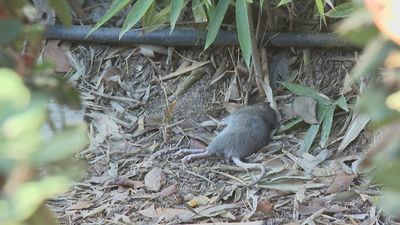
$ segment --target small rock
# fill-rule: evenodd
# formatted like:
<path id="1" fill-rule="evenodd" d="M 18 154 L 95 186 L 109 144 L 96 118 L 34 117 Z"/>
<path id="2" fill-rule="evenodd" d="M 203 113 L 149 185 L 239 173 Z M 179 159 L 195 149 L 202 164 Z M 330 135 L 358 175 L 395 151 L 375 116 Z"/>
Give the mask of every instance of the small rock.
<path id="1" fill-rule="evenodd" d="M 159 168 L 155 167 L 149 172 L 145 175 L 144 180 L 145 186 L 147 190 L 155 191 L 159 191 L 164 184 L 166 183 L 166 179 L 164 174 L 162 170 Z"/>
<path id="2" fill-rule="evenodd" d="M 194 195 L 190 193 L 189 193 L 184 196 L 183 197 L 185 201 L 188 201 L 194 198 Z"/>

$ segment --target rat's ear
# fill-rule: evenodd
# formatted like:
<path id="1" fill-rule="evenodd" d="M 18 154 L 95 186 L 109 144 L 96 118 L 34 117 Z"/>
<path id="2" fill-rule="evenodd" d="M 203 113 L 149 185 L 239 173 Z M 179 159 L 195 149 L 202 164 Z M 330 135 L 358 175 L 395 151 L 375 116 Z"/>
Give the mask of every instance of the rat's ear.
<path id="1" fill-rule="evenodd" d="M 226 110 L 230 113 L 233 113 L 244 107 L 244 106 L 239 104 L 227 102 L 223 102 L 223 105 Z"/>
<path id="2" fill-rule="evenodd" d="M 262 108 L 266 109 L 271 108 L 270 102 L 266 102 L 268 101 L 264 102 L 258 103 L 259 107 Z"/>

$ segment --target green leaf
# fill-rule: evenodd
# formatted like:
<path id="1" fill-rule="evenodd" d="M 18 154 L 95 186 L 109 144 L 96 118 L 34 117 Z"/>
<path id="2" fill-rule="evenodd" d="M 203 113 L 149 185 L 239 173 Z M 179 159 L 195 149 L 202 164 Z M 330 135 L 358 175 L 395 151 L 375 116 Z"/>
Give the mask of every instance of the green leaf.
<path id="1" fill-rule="evenodd" d="M 20 33 L 22 29 L 22 25 L 21 22 L 15 19 L 1 19 L 0 22 L 0 44 L 6 44 L 16 39 Z"/>
<path id="2" fill-rule="evenodd" d="M 343 20 L 337 28 L 336 31 L 338 33 L 342 36 L 354 43 L 360 46 L 362 46 L 371 41 L 375 39 L 380 33 L 378 29 L 374 26 L 369 12 L 364 8 L 363 9 L 359 9 L 353 13 L 350 17 L 345 20 Z"/>
<path id="3" fill-rule="evenodd" d="M 71 8 L 69 7 L 69 3 L 65 0 L 49 0 L 50 5 L 54 8 L 57 16 L 64 26 L 71 26 L 72 24 Z"/>
<path id="4" fill-rule="evenodd" d="M 99 22 L 97 22 L 95 26 L 89 31 L 86 37 L 88 36 L 96 30 L 111 18 L 119 12 L 129 4 L 131 0 L 115 0 L 111 6 L 107 11 L 106 13 Z"/>
<path id="5" fill-rule="evenodd" d="M 310 97 L 314 99 L 320 104 L 326 105 L 330 105 L 332 103 L 330 99 L 325 95 L 309 87 L 302 85 L 293 83 L 285 82 L 281 82 L 282 85 L 286 88 L 293 93 L 297 95 Z"/>
<path id="6" fill-rule="evenodd" d="M 41 225 L 45 222 L 46 225 L 59 225 L 58 221 L 57 220 L 54 216 L 53 211 L 50 210 L 45 204 L 46 203 L 42 203 L 36 211 L 30 216 L 28 220 L 24 221 L 26 223 L 24 224 L 35 225 Z"/>
<path id="7" fill-rule="evenodd" d="M 264 4 L 264 0 L 260 0 L 260 11 L 264 10 L 263 9 Z"/>
<path id="8" fill-rule="evenodd" d="M 252 48 L 251 36 L 250 31 L 248 14 L 247 9 L 247 1 L 245 0 L 237 0 L 236 3 L 236 21 L 238 36 L 240 46 L 243 56 L 244 59 L 248 67 L 250 67 L 250 63 Z"/>
<path id="9" fill-rule="evenodd" d="M 139 22 L 139 21 L 150 7 L 154 0 L 138 0 L 133 6 L 126 19 L 120 32 L 119 36 L 120 40 L 124 34 Z"/>
<path id="10" fill-rule="evenodd" d="M 30 94 L 28 89 L 24 85 L 22 80 L 18 74 L 14 71 L 10 69 L 4 68 L 0 68 L 0 106 L 4 103 L 9 103 L 17 108 L 21 108 L 26 106 L 29 102 L 30 98 Z"/>
<path id="11" fill-rule="evenodd" d="M 371 173 L 375 179 L 377 183 L 383 184 L 384 186 L 390 190 L 393 190 L 400 191 L 400 179 L 397 179 L 400 172 L 400 161 L 398 160 L 392 162 L 388 162 L 384 164 L 380 164 L 380 165 L 381 166 Z"/>
<path id="12" fill-rule="evenodd" d="M 318 132 L 320 126 L 319 122 L 318 124 L 314 124 L 310 126 L 308 130 L 300 147 L 299 151 L 305 153 L 303 152 L 308 152 L 311 147 L 314 140 Z"/>
<path id="13" fill-rule="evenodd" d="M 387 96 L 387 92 L 381 88 L 370 88 L 362 94 L 357 103 L 357 107 L 359 108 L 360 112 L 364 113 L 370 116 L 372 121 L 374 125 L 381 125 L 389 123 L 393 123 L 395 121 L 400 119 L 400 114 L 395 110 L 389 109 L 386 104 Z"/>
<path id="14" fill-rule="evenodd" d="M 174 29 L 175 25 L 178 19 L 182 9 L 184 5 L 184 0 L 171 0 L 171 9 L 170 18 L 171 30 L 170 32 L 171 34 Z"/>
<path id="15" fill-rule="evenodd" d="M 156 29 L 161 27 L 168 22 L 169 16 L 171 9 L 171 5 L 169 4 L 160 11 L 157 11 L 155 6 L 156 6 L 154 1 L 153 3 L 146 12 L 144 16 L 142 18 L 142 23 L 146 33 L 151 32 Z"/>
<path id="16" fill-rule="evenodd" d="M 336 103 L 339 107 L 345 111 L 349 111 L 347 104 L 347 102 L 346 98 L 342 95 L 336 100 Z"/>
<path id="17" fill-rule="evenodd" d="M 205 46 L 204 50 L 205 49 L 206 49 L 212 44 L 216 37 L 218 33 L 220 27 L 222 23 L 224 17 L 229 5 L 230 0 L 220 0 L 217 5 L 210 19 L 209 28 L 207 34 Z"/>
<path id="18" fill-rule="evenodd" d="M 46 177 L 39 181 L 25 183 L 18 187 L 14 195 L 11 200 L 11 205 L 13 214 L 18 216 L 18 219 L 22 221 L 25 220 L 34 213 L 47 198 L 53 195 L 58 194 L 64 192 L 68 190 L 68 185 L 70 184 L 70 180 L 68 178 L 61 176 L 53 176 L 49 177 Z"/>
<path id="19" fill-rule="evenodd" d="M 380 196 L 380 195 L 373 198 L 372 198 L 374 205 L 376 205 L 386 213 L 391 216 L 396 217 L 400 214 L 400 209 L 399 205 L 400 199 L 400 192 L 397 190 L 383 190 L 382 193 L 384 195 Z M 393 178 L 393 180 L 398 180 L 398 176 L 396 174 Z"/>
<path id="20" fill-rule="evenodd" d="M 277 132 L 277 133 L 281 133 L 285 131 L 290 129 L 296 125 L 302 122 L 303 120 L 301 118 L 297 118 L 295 119 L 294 119 L 291 121 L 287 123 L 283 126 L 278 129 Z"/>
<path id="21" fill-rule="evenodd" d="M 385 37 L 380 36 L 374 40 L 367 45 L 360 57 L 359 63 L 356 65 L 351 74 L 351 78 L 354 80 L 357 80 L 362 77 L 369 75 L 379 68 L 377 67 L 382 64 L 388 55 L 393 49 L 398 47 L 394 43 L 390 41 Z"/>
<path id="22" fill-rule="evenodd" d="M 82 125 L 64 129 L 61 133 L 57 133 L 50 141 L 44 143 L 42 147 L 36 151 L 34 155 L 32 155 L 32 161 L 37 163 L 48 162 L 52 162 L 64 159 L 64 158 L 69 157 L 73 154 L 81 150 L 86 146 L 88 142 L 86 126 Z"/>
<path id="23" fill-rule="evenodd" d="M 279 6 L 285 5 L 292 2 L 292 0 L 280 0 L 280 1 L 276 7 L 281 7 Z"/>
<path id="24" fill-rule="evenodd" d="M 334 113 L 336 106 L 336 104 L 333 104 L 329 106 L 323 118 L 321 132 L 320 146 L 323 147 L 325 147 L 328 141 L 332 126 L 333 119 Z"/>
<path id="25" fill-rule="evenodd" d="M 192 5 L 192 10 L 195 21 L 196 22 L 202 22 L 207 21 L 207 16 L 205 11 L 203 7 L 204 3 L 203 4 L 202 0 L 193 0 Z"/>
<path id="26" fill-rule="evenodd" d="M 153 2 L 141 19 L 141 22 L 143 29 L 144 27 L 151 28 L 149 27 L 152 22 L 154 17 L 155 17 L 158 12 L 156 8 L 156 2 Z M 169 6 L 171 5 L 169 4 L 168 4 Z M 146 32 L 146 29 L 145 30 Z"/>
<path id="27" fill-rule="evenodd" d="M 330 9 L 325 15 L 332 18 L 345 18 L 350 16 L 355 10 L 352 2 L 346 2 L 344 3 L 339 5 L 334 8 Z"/>
<path id="28" fill-rule="evenodd" d="M 324 5 L 323 0 L 315 0 L 315 3 L 319 14 L 321 18 L 324 22 L 325 25 L 327 25 L 324 11 Z"/>

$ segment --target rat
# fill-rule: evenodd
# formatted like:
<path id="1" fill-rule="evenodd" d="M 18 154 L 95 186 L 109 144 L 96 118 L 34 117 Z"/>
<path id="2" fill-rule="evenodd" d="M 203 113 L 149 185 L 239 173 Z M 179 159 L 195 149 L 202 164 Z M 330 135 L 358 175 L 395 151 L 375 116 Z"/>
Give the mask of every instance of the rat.
<path id="1" fill-rule="evenodd" d="M 232 113 L 226 118 L 221 121 L 226 126 L 206 148 L 202 149 L 182 149 L 175 154 L 180 155 L 187 155 L 181 160 L 184 162 L 189 162 L 197 159 L 206 158 L 212 155 L 221 155 L 233 161 L 238 166 L 247 169 L 260 167 L 261 172 L 257 179 L 249 184 L 248 185 L 254 185 L 262 179 L 266 172 L 264 166 L 259 163 L 247 163 L 240 160 L 243 158 L 249 156 L 259 150 L 270 142 L 272 131 L 280 126 L 279 125 L 275 111 L 270 107 L 269 103 L 265 102 L 250 106 L 246 106 Z"/>

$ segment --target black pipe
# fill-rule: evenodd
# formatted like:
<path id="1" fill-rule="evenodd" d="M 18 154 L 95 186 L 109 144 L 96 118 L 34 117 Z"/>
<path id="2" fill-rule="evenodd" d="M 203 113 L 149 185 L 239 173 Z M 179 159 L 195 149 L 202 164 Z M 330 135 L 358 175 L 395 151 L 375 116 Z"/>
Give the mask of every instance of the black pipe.
<path id="1" fill-rule="evenodd" d="M 139 44 L 159 45 L 174 46 L 204 46 L 206 33 L 190 28 L 176 28 L 170 35 L 170 29 L 160 29 L 147 33 L 143 33 L 143 30 L 130 30 L 119 40 L 120 28 L 109 28 L 101 27 L 87 37 L 87 35 L 91 27 L 87 26 L 73 26 L 69 28 L 57 25 L 52 26 L 47 26 L 45 37 L 48 39 L 55 39 L 75 41 L 83 41 L 103 43 L 140 45 Z M 266 32 L 262 37 L 264 45 L 275 47 L 355 47 L 352 43 L 346 41 L 331 33 L 278 33 Z M 218 34 L 213 44 L 222 46 L 231 45 L 238 45 L 237 33 L 221 30 Z"/>

